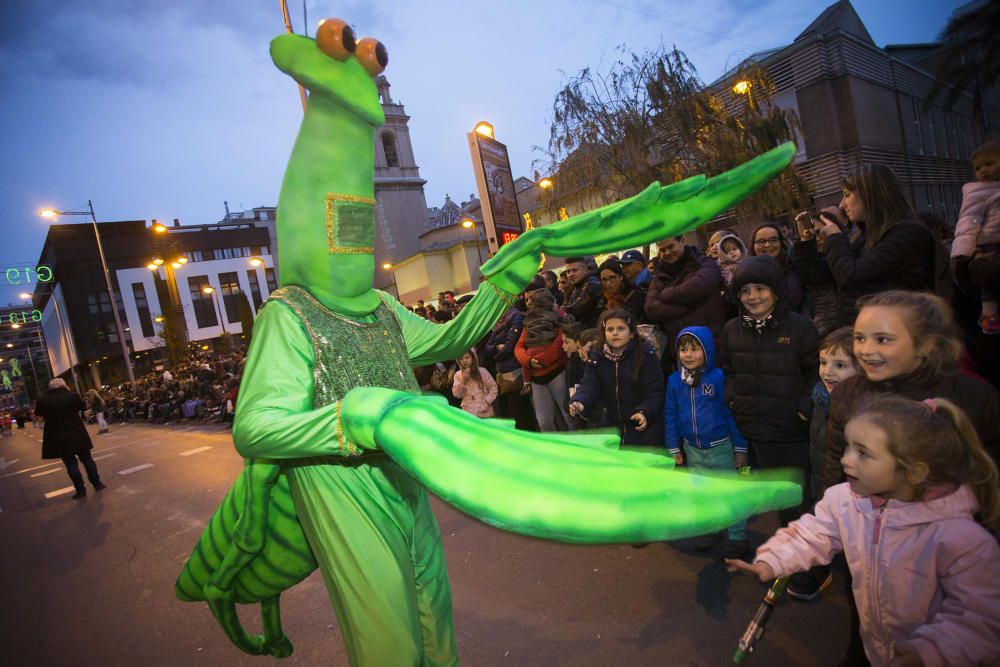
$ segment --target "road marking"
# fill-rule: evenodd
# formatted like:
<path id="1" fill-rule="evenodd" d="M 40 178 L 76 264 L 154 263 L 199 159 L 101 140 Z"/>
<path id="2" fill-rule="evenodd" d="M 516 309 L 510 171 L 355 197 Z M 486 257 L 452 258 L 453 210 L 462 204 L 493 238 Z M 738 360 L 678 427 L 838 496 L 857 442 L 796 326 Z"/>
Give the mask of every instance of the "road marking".
<path id="1" fill-rule="evenodd" d="M 7 461 L 5 457 L 0 457 L 0 470 L 2 470 L 17 462 L 20 459 L 14 459 Z"/>
<path id="2" fill-rule="evenodd" d="M 59 471 L 58 467 L 53 469 L 33 474 L 29 477 L 34 478 L 54 473 Z"/>
<path id="3" fill-rule="evenodd" d="M 94 457 L 93 458 L 94 462 L 95 461 L 107 458 L 116 455 L 116 453 L 109 453 L 100 456 Z"/>
<path id="4" fill-rule="evenodd" d="M 180 456 L 187 456 L 211 449 L 211 446 L 204 446 L 179 453 Z"/>
<path id="5" fill-rule="evenodd" d="M 139 471 L 152 467 L 155 465 L 151 463 L 147 463 L 141 465 L 130 468 L 123 470 L 117 472 L 121 475 L 127 475 Z"/>
<path id="6" fill-rule="evenodd" d="M 73 486 L 69 486 L 45 494 L 45 498 L 47 499 L 75 491 L 75 489 Z"/>
<path id="7" fill-rule="evenodd" d="M 61 460 L 60 462 L 55 462 L 34 467 L 25 469 L 11 473 L 7 473 L 1 477 L 4 478 L 48 467 L 61 464 Z"/>

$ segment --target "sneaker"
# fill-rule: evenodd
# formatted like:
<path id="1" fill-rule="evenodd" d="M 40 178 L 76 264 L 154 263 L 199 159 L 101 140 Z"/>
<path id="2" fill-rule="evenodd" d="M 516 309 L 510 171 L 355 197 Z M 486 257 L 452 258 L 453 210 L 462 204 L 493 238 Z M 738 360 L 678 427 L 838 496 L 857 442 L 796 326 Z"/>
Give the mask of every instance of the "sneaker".
<path id="1" fill-rule="evenodd" d="M 745 557 L 749 552 L 749 543 L 745 540 L 729 540 L 723 550 L 722 557 L 726 559 L 740 559 Z"/>
<path id="2" fill-rule="evenodd" d="M 706 552 L 710 550 L 722 540 L 722 533 L 710 533 L 699 537 L 695 540 L 694 545 L 695 550 L 702 552 Z"/>
<path id="3" fill-rule="evenodd" d="M 80 499 L 85 498 L 87 494 L 85 490 L 78 490 L 72 497 L 72 499 Z"/>
<path id="4" fill-rule="evenodd" d="M 829 586 L 832 581 L 832 573 L 829 568 L 823 568 L 824 571 L 815 572 L 813 571 L 796 573 L 790 576 L 786 592 L 789 597 L 801 601 L 811 601 L 817 599 L 825 588 Z M 813 575 L 818 573 L 818 577 Z"/>
<path id="5" fill-rule="evenodd" d="M 95 491 L 99 492 L 106 488 L 107 486 L 106 484 L 102 482 L 98 482 L 97 484 L 93 485 L 95 490 Z"/>
<path id="6" fill-rule="evenodd" d="M 984 334 L 991 335 L 996 335 L 1000 334 L 1000 316 L 996 315 L 982 315 L 979 319 L 979 325 Z"/>

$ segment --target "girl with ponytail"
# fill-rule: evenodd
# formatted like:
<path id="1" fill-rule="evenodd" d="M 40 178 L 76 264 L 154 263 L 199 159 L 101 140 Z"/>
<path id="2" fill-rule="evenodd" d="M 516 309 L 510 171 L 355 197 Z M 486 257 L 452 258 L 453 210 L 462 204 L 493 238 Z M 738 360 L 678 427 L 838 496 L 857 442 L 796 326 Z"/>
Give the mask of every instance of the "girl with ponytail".
<path id="1" fill-rule="evenodd" d="M 967 665 L 994 664 L 1000 644 L 1000 549 L 987 527 L 996 528 L 1000 513 L 997 467 L 985 451 L 974 426 L 962 410 L 943 397 L 918 401 L 891 394 L 874 394 L 864 398 L 846 425 L 847 447 L 841 460 L 848 482 L 829 488 L 812 515 L 806 515 L 779 532 L 757 551 L 755 562 L 726 561 L 731 571 L 749 571 L 765 581 L 829 562 L 839 551 L 844 553 L 853 578 L 853 595 L 859 612 L 861 637 L 871 665 Z"/>

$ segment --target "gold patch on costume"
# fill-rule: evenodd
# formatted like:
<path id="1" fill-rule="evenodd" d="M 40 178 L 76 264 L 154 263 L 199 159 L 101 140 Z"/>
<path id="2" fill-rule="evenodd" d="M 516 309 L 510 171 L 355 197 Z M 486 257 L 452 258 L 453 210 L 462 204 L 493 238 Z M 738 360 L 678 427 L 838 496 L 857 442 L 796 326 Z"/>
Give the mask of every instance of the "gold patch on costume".
<path id="1" fill-rule="evenodd" d="M 356 195 L 329 193 L 326 196 L 326 228 L 328 252 L 332 254 L 374 254 L 374 236 L 375 232 L 374 215 L 375 199 Z"/>

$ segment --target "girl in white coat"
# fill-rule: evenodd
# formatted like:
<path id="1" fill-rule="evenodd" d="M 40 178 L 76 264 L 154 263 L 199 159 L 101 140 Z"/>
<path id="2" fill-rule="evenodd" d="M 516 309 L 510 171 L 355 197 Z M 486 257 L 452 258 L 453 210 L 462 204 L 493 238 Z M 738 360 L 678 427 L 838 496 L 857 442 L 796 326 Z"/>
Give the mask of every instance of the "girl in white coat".
<path id="1" fill-rule="evenodd" d="M 952 667 L 994 664 L 1000 652 L 1000 547 L 984 526 L 994 526 L 1000 515 L 997 469 L 962 410 L 943 398 L 919 402 L 888 393 L 870 396 L 846 425 L 847 448 L 841 460 L 849 482 L 830 487 L 811 515 L 805 515 L 780 531 L 759 549 L 752 565 L 740 560 L 726 560 L 730 571 L 748 571 L 765 581 L 827 563 L 842 550 L 850 567 L 865 651 L 873 667 L 946 666 Z"/>
<path id="2" fill-rule="evenodd" d="M 461 399 L 461 408 L 467 412 L 482 418 L 494 417 L 493 404 L 498 395 L 498 388 L 494 379 L 486 369 L 479 366 L 478 357 L 475 351 L 471 349 L 458 360 L 459 370 L 454 374 L 452 392 L 455 397 Z"/>

